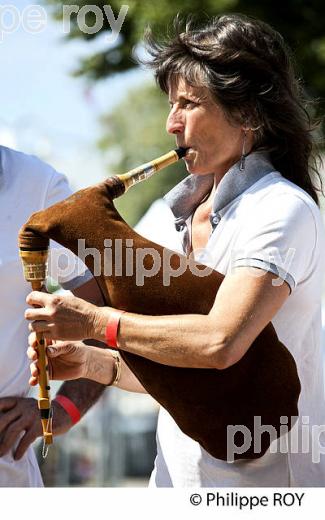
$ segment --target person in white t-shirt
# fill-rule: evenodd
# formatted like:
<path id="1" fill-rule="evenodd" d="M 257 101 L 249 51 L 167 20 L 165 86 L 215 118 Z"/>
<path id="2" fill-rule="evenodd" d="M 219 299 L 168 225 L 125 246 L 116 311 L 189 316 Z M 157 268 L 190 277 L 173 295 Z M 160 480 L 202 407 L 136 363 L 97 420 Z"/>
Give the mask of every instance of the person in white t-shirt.
<path id="1" fill-rule="evenodd" d="M 127 312 L 122 314 L 113 340 L 120 349 L 169 366 L 225 369 L 239 361 L 265 326 L 272 321 L 280 341 L 284 343 L 296 361 L 301 387 L 299 402 L 299 421 L 293 430 L 272 443 L 269 450 L 257 460 L 239 459 L 232 463 L 214 458 L 197 442 L 184 434 L 167 411 L 161 408 L 157 433 L 157 456 L 150 482 L 150 486 L 246 486 L 325 486 L 325 461 L 320 434 L 324 424 L 323 378 L 321 348 L 321 282 L 325 251 L 324 234 L 313 173 L 318 175 L 314 160 L 310 121 L 304 107 L 304 100 L 282 37 L 267 24 L 243 15 L 225 15 L 211 20 L 202 27 L 178 26 L 174 37 L 164 42 L 148 41 L 157 83 L 168 94 L 171 107 L 167 122 L 167 131 L 175 136 L 177 145 L 188 149 L 184 161 L 190 175 L 164 198 L 172 211 L 184 254 L 194 253 L 196 258 L 225 275 L 209 315 L 143 316 Z M 30 339 L 31 385 L 38 381 L 37 355 L 34 349 L 35 332 L 41 331 L 51 339 L 80 340 L 91 330 L 92 337 L 105 341 L 105 326 L 115 320 L 116 311 L 109 308 L 97 308 L 88 304 L 83 307 L 84 322 L 80 320 L 80 302 L 72 297 L 55 302 L 50 295 L 32 292 L 27 303 L 41 305 L 42 309 L 28 309 L 25 313 L 33 331 Z M 115 361 L 111 353 L 76 343 L 74 361 L 81 374 L 100 382 L 109 381 L 114 373 Z M 67 354 L 66 346 L 54 345 L 49 353 L 54 378 L 69 376 L 69 370 L 63 373 L 62 366 Z M 118 387 L 132 391 L 144 391 L 142 386 L 123 361 Z M 150 239 L 157 241 L 160 221 L 158 216 Z M 86 354 L 87 364 L 79 362 Z M 54 306 L 57 317 L 51 317 Z"/>
<path id="2" fill-rule="evenodd" d="M 38 408 L 36 399 L 26 397 L 29 391 L 29 366 L 26 350 L 28 331 L 24 317 L 25 300 L 31 286 L 25 282 L 18 247 L 18 231 L 32 213 L 51 205 L 69 196 L 71 192 L 65 177 L 37 158 L 0 146 L 0 240 L 1 244 L 0 259 L 0 294 L 2 303 L 0 317 L 0 487 L 42 486 L 42 480 L 31 443 L 42 434 Z M 58 253 L 49 263 L 50 275 L 62 284 L 64 288 L 72 290 L 76 295 L 84 297 L 100 305 L 101 301 L 94 279 L 84 265 L 69 252 L 53 244 L 52 250 Z M 71 399 L 83 414 L 101 394 L 104 387 L 93 382 L 66 382 L 58 392 Z M 54 434 L 63 433 L 71 428 L 71 419 L 61 405 L 54 401 Z M 59 265 L 54 258 L 61 259 L 66 262 L 68 256 L 69 265 Z"/>

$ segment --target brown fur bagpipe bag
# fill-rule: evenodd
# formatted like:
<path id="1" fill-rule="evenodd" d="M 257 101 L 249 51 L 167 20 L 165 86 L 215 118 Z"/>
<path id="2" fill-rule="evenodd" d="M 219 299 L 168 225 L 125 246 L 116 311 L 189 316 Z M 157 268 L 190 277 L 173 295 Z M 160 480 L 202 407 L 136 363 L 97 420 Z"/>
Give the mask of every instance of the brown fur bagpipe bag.
<path id="1" fill-rule="evenodd" d="M 232 440 L 239 447 L 243 445 L 243 432 L 249 433 L 251 442 L 235 454 L 234 458 L 254 459 L 262 456 L 269 447 L 271 440 L 270 432 L 256 432 L 256 417 L 260 424 L 272 427 L 276 437 L 280 437 L 281 416 L 288 418 L 290 430 L 290 419 L 298 415 L 298 399 L 300 391 L 300 384 L 294 359 L 286 347 L 279 340 L 273 326 L 270 322 L 254 341 L 246 353 L 237 363 L 223 370 L 217 369 L 185 368 L 168 366 L 125 351 L 120 351 L 121 356 L 149 394 L 168 411 L 182 431 L 197 442 L 216 459 L 229 460 L 229 443 L 227 439 L 231 426 L 240 426 Z M 133 275 L 117 272 L 114 266 L 117 244 L 125 258 L 127 244 L 133 241 L 133 249 L 150 248 L 162 259 L 167 254 L 171 270 L 176 271 L 185 263 L 182 255 L 169 251 L 137 234 L 123 219 L 114 206 L 113 200 L 124 193 L 128 187 L 151 173 L 177 160 L 183 154 L 177 150 L 121 176 L 111 177 L 99 184 L 80 191 L 47 209 L 33 214 L 20 231 L 19 244 L 22 251 L 42 251 L 48 247 L 48 241 L 52 239 L 78 255 L 78 240 L 83 239 L 84 248 L 100 251 L 100 274 L 93 255 L 86 256 L 85 262 L 94 275 L 107 305 L 126 311 L 147 315 L 208 314 L 212 306 L 224 276 L 213 269 L 204 276 L 196 276 L 188 265 L 179 276 L 170 276 L 170 283 L 166 284 L 163 272 L 163 260 L 159 270 L 150 277 L 143 277 L 143 283 L 139 284 L 136 275 L 136 255 L 132 255 Z M 112 263 L 109 274 L 105 274 L 105 248 L 110 243 Z M 147 255 L 142 258 L 144 268 L 148 273 L 153 268 L 153 255 Z M 196 263 L 197 272 L 204 268 Z"/>

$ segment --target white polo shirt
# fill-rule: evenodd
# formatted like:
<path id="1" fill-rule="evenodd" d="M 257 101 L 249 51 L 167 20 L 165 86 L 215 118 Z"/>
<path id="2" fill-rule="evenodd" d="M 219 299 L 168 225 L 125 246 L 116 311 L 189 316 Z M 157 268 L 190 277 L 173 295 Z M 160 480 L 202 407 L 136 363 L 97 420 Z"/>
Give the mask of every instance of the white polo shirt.
<path id="1" fill-rule="evenodd" d="M 0 397 L 13 396 L 26 396 L 29 391 L 28 381 L 30 376 L 29 361 L 26 354 L 28 329 L 24 314 L 26 307 L 26 296 L 31 290 L 31 286 L 24 279 L 18 248 L 18 233 L 20 228 L 28 219 L 31 214 L 55 203 L 69 196 L 71 192 L 65 177 L 37 158 L 0 146 L 0 293 L 1 301 L 0 324 Z M 0 486 L 42 486 L 42 481 L 33 449 L 30 447 L 20 461 L 14 461 L 12 452 L 0 458 Z M 68 258 L 72 261 L 71 268 L 57 266 L 55 261 L 51 263 L 51 276 L 60 282 L 64 281 L 67 289 L 81 285 L 91 278 L 89 271 L 83 276 L 86 267 L 70 253 L 64 250 L 64 259 Z"/>
<path id="2" fill-rule="evenodd" d="M 293 442 L 290 453 L 271 453 L 271 449 L 260 459 L 249 461 L 243 459 L 230 463 L 216 459 L 208 453 L 196 442 L 182 432 L 167 411 L 161 408 L 159 415 L 157 433 L 157 455 L 149 486 L 166 487 L 214 487 L 313 486 L 325 486 L 325 458 L 317 442 L 319 426 L 325 425 L 325 419 L 321 346 L 321 287 L 325 254 L 324 231 L 319 210 L 313 200 L 301 189 L 281 176 L 272 166 L 265 154 L 255 153 L 247 157 L 245 171 L 241 172 L 237 164 L 228 171 L 217 188 L 211 219 L 214 228 L 206 247 L 196 258 L 226 275 L 233 267 L 253 266 L 276 273 L 280 284 L 285 279 L 292 292 L 272 321 L 280 341 L 289 349 L 296 361 L 302 389 L 298 404 L 300 417 L 295 437 L 300 445 L 297 450 Z M 189 248 L 191 217 L 195 208 L 212 186 L 213 176 L 200 177 L 191 175 L 170 192 L 166 198 L 174 213 L 177 227 L 185 249 Z M 282 449 L 289 442 L 287 437 L 282 437 Z M 156 240 L 157 234 L 148 233 L 148 238 Z M 174 250 L 180 250 L 176 241 Z M 277 441 L 270 446 L 276 449 Z"/>

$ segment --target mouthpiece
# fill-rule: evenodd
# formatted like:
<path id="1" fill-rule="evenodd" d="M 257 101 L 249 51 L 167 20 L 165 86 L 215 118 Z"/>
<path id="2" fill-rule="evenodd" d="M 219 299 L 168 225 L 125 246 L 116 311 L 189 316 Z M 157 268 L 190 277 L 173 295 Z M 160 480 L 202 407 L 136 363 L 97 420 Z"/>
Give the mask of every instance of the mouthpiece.
<path id="1" fill-rule="evenodd" d="M 183 158 L 184 156 L 185 158 L 186 153 L 188 149 L 189 148 L 180 147 L 175 150 L 175 151 L 178 156 L 179 159 Z"/>
<path id="2" fill-rule="evenodd" d="M 180 147 L 167 153 L 161 156 L 160 157 L 131 170 L 124 174 L 115 176 L 123 183 L 125 192 L 132 186 L 138 183 L 151 177 L 155 173 L 160 170 L 172 164 L 185 156 L 187 148 Z M 119 193 L 122 195 L 123 192 Z"/>

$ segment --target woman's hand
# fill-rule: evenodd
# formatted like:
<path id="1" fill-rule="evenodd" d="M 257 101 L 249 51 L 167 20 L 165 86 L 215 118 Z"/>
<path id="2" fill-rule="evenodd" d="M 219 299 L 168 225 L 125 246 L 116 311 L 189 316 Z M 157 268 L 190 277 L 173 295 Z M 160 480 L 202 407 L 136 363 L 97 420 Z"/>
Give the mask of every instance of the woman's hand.
<path id="1" fill-rule="evenodd" d="M 86 377 L 89 357 L 89 347 L 82 342 L 60 341 L 56 341 L 46 348 L 46 352 L 48 360 L 50 380 L 72 380 Z M 32 386 L 38 385 L 38 381 L 39 372 L 37 363 L 38 359 L 36 333 L 34 332 L 29 335 L 29 347 L 27 351 L 27 355 L 32 362 L 30 366 L 31 376 L 29 383 Z"/>
<path id="2" fill-rule="evenodd" d="M 110 384 L 113 378 L 115 362 L 110 350 L 87 345 L 80 341 L 75 342 L 67 341 L 56 341 L 47 347 L 46 351 L 48 362 L 50 379 L 55 380 L 71 380 L 83 378 L 90 379 L 99 383 L 107 385 Z M 39 383 L 38 355 L 37 348 L 36 332 L 32 332 L 29 337 L 29 347 L 27 351 L 27 355 L 32 361 L 30 366 L 31 376 L 29 383 L 32 387 Z"/>
<path id="3" fill-rule="evenodd" d="M 94 337 L 93 333 L 95 326 L 97 311 L 97 307 L 94 305 L 74 296 L 68 295 L 54 295 L 33 291 L 28 296 L 26 300 L 28 304 L 37 306 L 37 308 L 30 308 L 25 311 L 25 318 L 33 322 L 28 325 L 30 330 L 36 332 L 42 332 L 47 340 L 81 340 Z"/>

